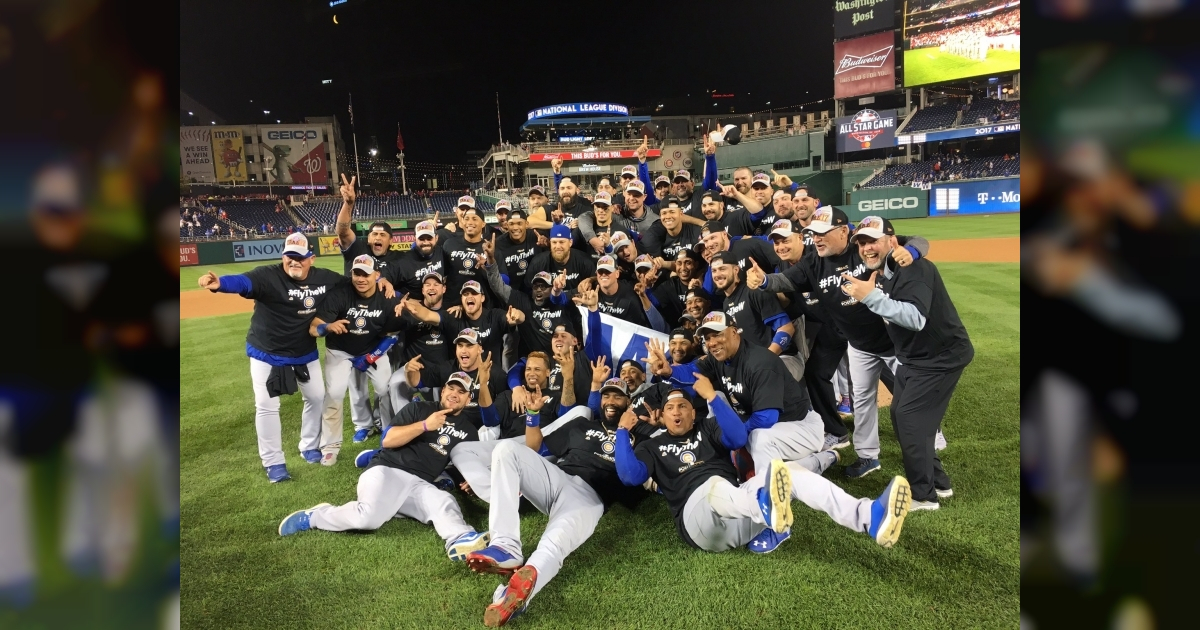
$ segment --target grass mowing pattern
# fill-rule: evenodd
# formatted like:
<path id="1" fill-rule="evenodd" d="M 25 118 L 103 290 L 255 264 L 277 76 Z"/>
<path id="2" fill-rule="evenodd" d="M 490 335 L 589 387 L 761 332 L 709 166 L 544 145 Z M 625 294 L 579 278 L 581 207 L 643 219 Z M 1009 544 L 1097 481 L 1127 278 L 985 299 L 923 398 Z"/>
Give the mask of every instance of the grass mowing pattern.
<path id="1" fill-rule="evenodd" d="M 986 215 L 924 218 L 916 219 L 897 219 L 892 221 L 897 234 L 922 236 L 929 240 L 949 240 L 1012 237 L 1018 237 L 1020 228 L 1020 213 L 1003 213 Z"/>
<path id="2" fill-rule="evenodd" d="M 770 556 L 758 557 L 743 549 L 714 555 L 688 548 L 680 541 L 661 496 L 648 497 L 633 513 L 619 506 L 604 516 L 592 537 L 567 560 L 561 572 L 515 624 L 523 628 L 658 627 L 1016 627 L 1019 604 L 1018 394 L 1020 330 L 1017 264 L 946 263 L 939 267 L 977 351 L 951 402 L 944 427 L 950 446 L 942 455 L 957 492 L 939 512 L 911 515 L 895 548 L 883 551 L 866 534 L 851 532 L 796 502 L 792 538 Z M 249 314 L 183 320 L 181 336 L 181 500 L 183 527 L 181 550 L 185 588 L 181 620 L 186 628 L 366 627 L 477 628 L 499 578 L 471 574 L 465 565 L 449 562 L 432 527 L 397 518 L 370 534 L 308 531 L 282 539 L 275 530 L 286 514 L 325 501 L 337 504 L 354 499 L 358 473 L 351 461 L 360 448 L 349 441 L 352 426 L 347 418 L 345 446 L 337 467 L 304 464 L 297 451 L 300 396 L 283 397 L 284 447 L 293 481 L 271 486 L 264 476 L 256 450 L 253 403 L 244 343 Z M 840 465 L 826 476 L 855 496 L 874 498 L 903 467 L 887 410 L 880 415 L 883 471 L 859 480 L 847 480 Z M 534 550 L 547 518 L 534 510 L 521 516 L 526 557 Z M 487 504 L 457 494 L 467 520 L 481 530 L 487 526 Z"/>

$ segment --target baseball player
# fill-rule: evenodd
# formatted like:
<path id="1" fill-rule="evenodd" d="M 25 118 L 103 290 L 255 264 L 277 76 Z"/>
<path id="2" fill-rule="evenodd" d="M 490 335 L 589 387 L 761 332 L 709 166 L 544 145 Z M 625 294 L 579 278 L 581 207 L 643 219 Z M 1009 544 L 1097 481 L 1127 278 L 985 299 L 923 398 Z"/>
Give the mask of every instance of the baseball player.
<path id="1" fill-rule="evenodd" d="M 443 307 L 443 297 L 446 291 L 445 280 L 439 272 L 427 270 L 421 283 L 422 301 L 404 297 L 404 315 L 400 323 L 406 342 L 403 357 L 405 363 L 419 355 L 423 363 L 437 369 L 437 374 L 451 373 L 451 348 L 445 341 L 452 335 L 439 317 L 436 322 L 429 312 L 441 311 Z M 390 385 L 393 398 L 397 405 L 396 412 L 413 397 L 414 392 L 405 377 L 404 370 L 395 370 Z"/>
<path id="2" fill-rule="evenodd" d="M 411 250 L 390 262 L 383 275 L 400 293 L 414 295 L 422 292 L 424 279 L 430 273 L 435 273 L 442 278 L 447 273 L 446 254 L 439 242 L 435 221 L 422 221 L 415 226 L 415 243 Z"/>
<path id="3" fill-rule="evenodd" d="M 935 265 L 924 258 L 902 268 L 890 254 L 899 246 L 890 220 L 870 215 L 861 221 L 853 237 L 864 263 L 873 272 L 867 280 L 858 280 L 846 273 L 847 292 L 885 320 L 899 360 L 891 409 L 893 426 L 901 446 L 906 475 L 912 480 L 913 510 L 937 510 L 941 499 L 953 496 L 953 490 L 935 449 L 936 434 L 961 375 L 974 356 L 973 347 Z"/>
<path id="4" fill-rule="evenodd" d="M 655 413 L 665 431 L 632 447 L 631 432 L 638 422 L 632 413 L 623 416 L 615 439 L 617 473 L 624 484 L 637 487 L 652 478 L 666 499 L 681 537 L 690 546 L 707 551 L 718 552 L 744 545 L 754 553 L 770 553 L 789 537 L 793 518 L 790 499 L 797 499 L 806 505 L 829 515 L 838 524 L 867 534 L 886 549 L 896 543 L 910 505 L 909 484 L 897 475 L 876 500 L 856 499 L 827 480 L 797 464 L 774 460 L 765 465 L 765 471 L 739 486 L 729 452 L 744 447 L 747 437 L 746 428 L 731 414 L 723 412 L 715 390 L 698 382 L 697 394 L 707 400 L 713 415 L 697 418 L 696 404 L 683 389 L 669 392 L 661 411 Z"/>
<path id="5" fill-rule="evenodd" d="M 728 252 L 718 252 L 711 257 L 711 274 L 716 288 L 722 295 L 722 309 L 743 338 L 752 344 L 768 348 L 773 353 L 779 356 L 796 382 L 803 382 L 804 361 L 793 352 L 789 352 L 795 332 L 795 327 L 774 294 L 748 289 L 742 281 L 738 267 Z"/>
<path id="6" fill-rule="evenodd" d="M 479 426 L 463 415 L 470 398 L 471 378 L 457 371 L 446 380 L 440 403 L 420 401 L 409 404 L 393 417 L 385 428 L 380 451 L 370 461 L 357 484 L 357 500 L 338 506 L 322 503 L 309 509 L 293 512 L 281 521 L 278 531 L 282 537 L 310 529 L 320 529 L 329 531 L 376 530 L 393 517 L 407 517 L 433 526 L 445 543 L 445 550 L 452 561 L 463 561 L 468 553 L 485 547 L 490 539 L 486 533 L 479 533 L 464 521 L 460 507 L 450 494 L 434 486 L 432 482 L 445 468 L 449 460 L 449 452 L 459 443 L 476 440 Z"/>
<path id="7" fill-rule="evenodd" d="M 805 256 L 781 273 L 765 275 L 762 270 L 773 268 L 753 261 L 747 273 L 747 286 L 775 293 L 800 293 L 809 292 L 819 300 L 822 311 L 847 338 L 853 400 L 854 427 L 852 439 L 859 461 L 845 469 L 848 477 L 859 478 L 880 469 L 878 427 L 877 384 L 884 369 L 893 373 L 897 362 L 894 349 L 882 319 L 844 291 L 842 273 L 847 272 L 856 277 L 868 275 L 865 265 L 849 241 L 850 227 L 845 212 L 828 206 L 818 210 L 813 220 L 804 230 L 813 234 L 816 256 Z M 906 262 L 913 257 L 911 250 L 901 247 L 893 254 Z"/>
<path id="8" fill-rule="evenodd" d="M 335 465 L 341 447 L 343 420 L 342 404 L 349 382 L 357 373 L 369 377 L 377 392 L 385 393 L 379 400 L 381 418 L 391 418 L 395 407 L 387 394 L 389 381 L 393 371 L 385 349 L 378 346 L 387 337 L 386 333 L 399 328 L 399 300 L 386 298 L 376 285 L 379 275 L 375 259 L 365 253 L 352 260 L 352 287 L 336 291 L 325 301 L 310 325 L 309 335 L 326 338 L 325 374 L 326 386 L 321 437 L 322 465 Z M 371 427 L 371 415 L 352 417 L 356 430 L 353 437 L 354 442 L 364 442 Z M 366 368 L 366 372 L 354 369 L 356 364 Z"/>
<path id="9" fill-rule="evenodd" d="M 666 333 L 669 329 L 658 310 L 651 302 L 646 292 L 646 288 L 643 283 L 634 284 L 620 282 L 620 273 L 613 258 L 605 254 L 596 263 L 595 274 L 600 311 L 643 327 Z M 592 288 L 590 280 L 584 290 Z"/>
<path id="10" fill-rule="evenodd" d="M 527 446 L 510 440 L 502 441 L 494 450 L 491 477 L 492 495 L 489 514 L 491 545 L 467 555 L 468 567 L 477 572 L 511 575 L 507 584 L 497 589 L 483 619 L 488 627 L 499 627 L 526 609 L 531 599 L 557 575 L 566 556 L 583 544 L 593 532 L 607 505 L 617 502 L 630 505 L 642 495 L 641 488 L 626 488 L 617 474 L 614 455 L 618 424 L 626 413 L 632 416 L 626 383 L 614 378 L 599 384 L 592 380 L 598 396 L 603 398 L 603 414 L 593 419 L 576 417 L 544 437 L 539 427 L 540 397 L 532 400 L 526 416 Z M 524 561 L 518 510 L 522 496 L 549 518 L 536 550 Z M 536 452 L 543 446 L 558 459 L 552 464 Z M 635 432 L 639 439 L 646 435 L 645 427 Z M 624 438 L 632 445 L 634 438 L 627 432 Z"/>
<path id="11" fill-rule="evenodd" d="M 255 420 L 260 457 L 269 480 L 274 483 L 289 479 L 282 447 L 278 396 L 294 393 L 298 387 L 304 400 L 299 448 L 308 464 L 322 461 L 319 446 L 325 390 L 315 338 L 307 333 L 312 319 L 333 289 L 350 283 L 346 277 L 326 269 L 314 268 L 307 239 L 302 233 L 293 233 L 286 238 L 281 264 L 260 266 L 247 273 L 218 277 L 211 271 L 199 278 L 199 286 L 213 292 L 234 293 L 256 301 L 245 346 L 249 358 L 256 410 Z"/>
<path id="12" fill-rule="evenodd" d="M 656 344 L 647 344 L 653 371 L 658 375 L 671 378 L 674 384 L 694 388 L 700 396 L 711 387 L 724 395 L 724 399 L 712 405 L 713 411 L 743 423 L 748 434 L 747 447 L 753 460 L 756 474 L 762 474 L 770 461 L 778 459 L 797 462 L 809 471 L 820 474 L 838 461 L 837 451 L 824 449 L 823 423 L 819 415 L 813 412 L 805 389 L 797 385 L 780 358 L 767 349 L 748 342 L 725 312 L 715 311 L 707 314 L 697 331 L 697 337 L 703 340 L 710 354 L 691 364 L 672 368 L 668 363 L 662 347 Z"/>
<path id="13" fill-rule="evenodd" d="M 464 416 L 472 421 L 489 426 L 496 426 L 496 422 L 484 422 L 480 415 L 483 408 L 492 407 L 494 396 L 498 395 L 504 386 L 505 374 L 498 364 L 494 364 L 491 353 L 484 357 L 477 330 L 465 327 L 454 339 L 456 368 L 459 372 L 467 374 L 472 380 L 473 384 L 469 391 L 470 399 Z M 405 365 L 406 378 L 412 387 L 418 389 L 431 387 L 442 382 L 446 367 L 435 365 L 427 367 L 421 362 L 421 356 L 417 355 Z"/>

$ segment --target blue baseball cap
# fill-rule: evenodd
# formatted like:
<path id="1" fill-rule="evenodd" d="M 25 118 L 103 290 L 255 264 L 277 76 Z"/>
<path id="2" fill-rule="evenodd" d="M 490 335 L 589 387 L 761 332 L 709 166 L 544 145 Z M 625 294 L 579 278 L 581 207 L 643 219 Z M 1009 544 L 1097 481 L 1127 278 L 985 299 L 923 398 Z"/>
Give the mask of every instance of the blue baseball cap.
<path id="1" fill-rule="evenodd" d="M 556 224 L 551 227 L 549 238 L 553 239 L 558 238 L 571 239 L 572 237 L 571 229 L 565 225 L 560 224 Z"/>

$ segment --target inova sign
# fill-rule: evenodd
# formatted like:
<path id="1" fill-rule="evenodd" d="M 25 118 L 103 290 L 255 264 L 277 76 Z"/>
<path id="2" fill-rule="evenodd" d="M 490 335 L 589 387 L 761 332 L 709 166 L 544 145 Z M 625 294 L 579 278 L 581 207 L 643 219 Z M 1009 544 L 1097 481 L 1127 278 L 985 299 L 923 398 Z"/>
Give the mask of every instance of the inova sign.
<path id="1" fill-rule="evenodd" d="M 857 209 L 861 212 L 875 212 L 889 210 L 898 210 L 919 208 L 920 204 L 920 199 L 914 195 L 907 197 L 896 197 L 884 199 L 865 199 L 858 202 Z"/>

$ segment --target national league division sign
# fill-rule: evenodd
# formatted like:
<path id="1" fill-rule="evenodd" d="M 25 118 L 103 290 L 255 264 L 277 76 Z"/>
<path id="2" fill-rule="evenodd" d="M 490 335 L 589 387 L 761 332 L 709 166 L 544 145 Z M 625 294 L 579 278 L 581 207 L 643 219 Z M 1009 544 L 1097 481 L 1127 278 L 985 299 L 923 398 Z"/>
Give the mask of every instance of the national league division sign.
<path id="1" fill-rule="evenodd" d="M 894 34 L 890 31 L 849 40 L 834 42 L 834 90 L 836 99 L 844 99 L 864 95 L 885 92 L 895 89 L 895 73 Z"/>
<path id="2" fill-rule="evenodd" d="M 895 146 L 895 130 L 897 124 L 895 110 L 884 110 L 879 112 L 869 109 L 863 109 L 851 116 L 838 118 L 835 121 L 837 132 L 837 152 L 842 153 L 885 147 Z"/>
<path id="3" fill-rule="evenodd" d="M 894 24 L 895 0 L 834 0 L 834 39 L 840 39 L 881 30 L 893 28 Z"/>

